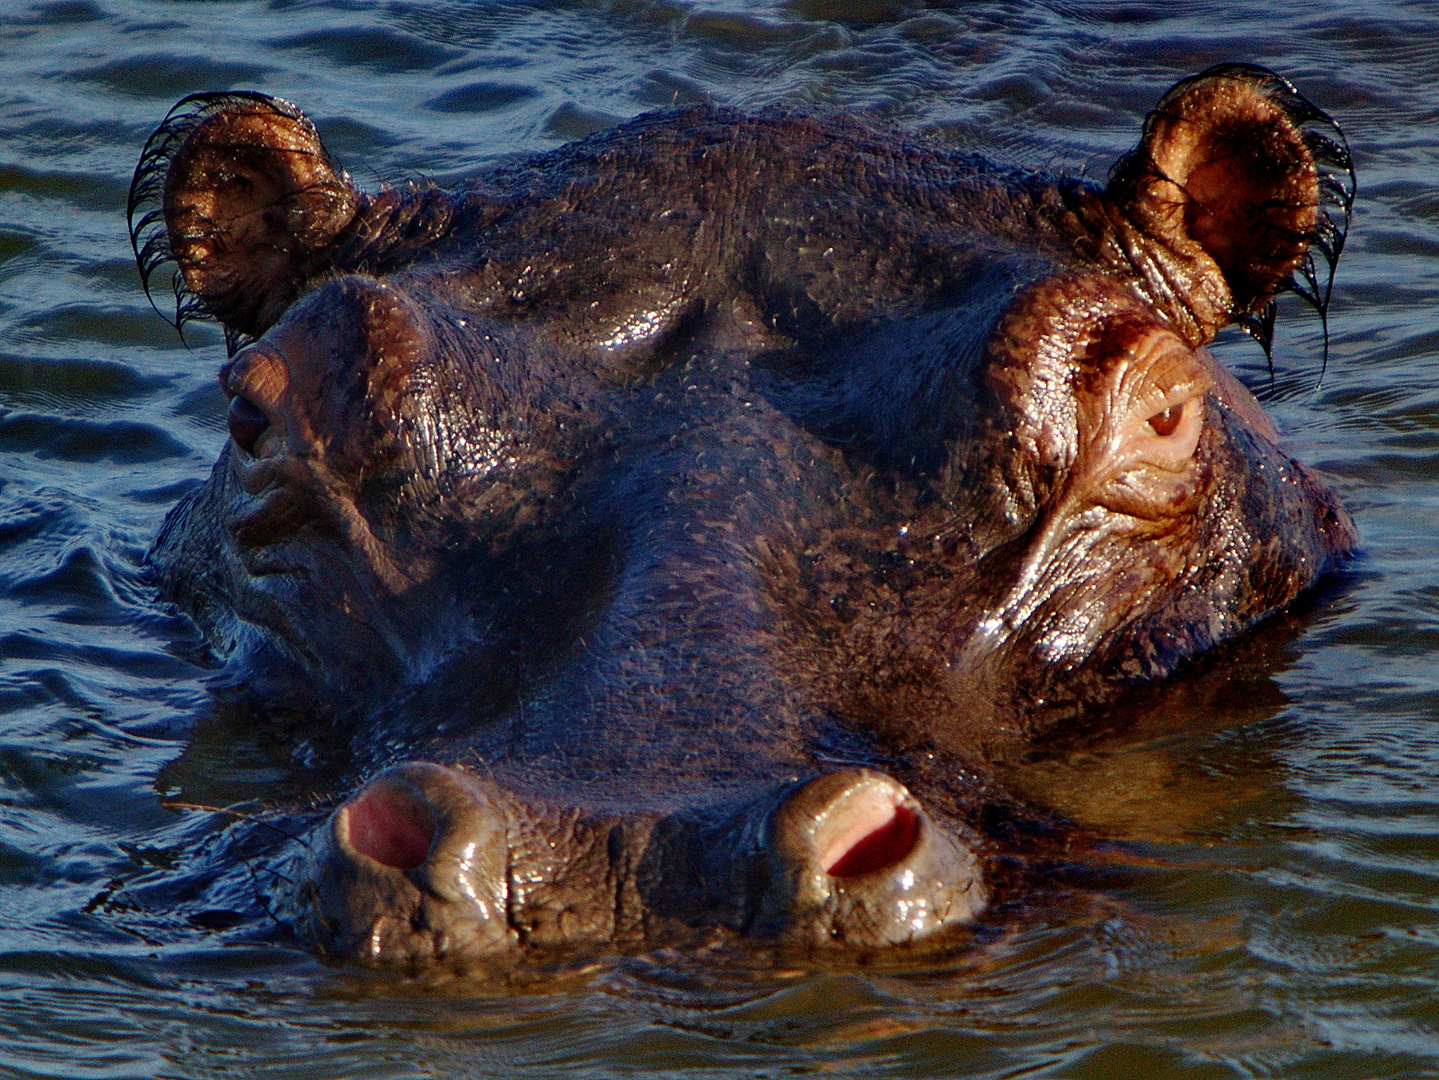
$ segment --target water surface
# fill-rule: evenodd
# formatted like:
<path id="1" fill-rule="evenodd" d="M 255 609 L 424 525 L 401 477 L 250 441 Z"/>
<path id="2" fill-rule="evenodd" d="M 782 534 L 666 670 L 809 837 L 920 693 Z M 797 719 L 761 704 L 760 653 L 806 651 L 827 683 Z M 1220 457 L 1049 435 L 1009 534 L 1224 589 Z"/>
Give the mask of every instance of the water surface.
<path id="1" fill-rule="evenodd" d="M 77 1077 L 769 1076 L 1374 1077 L 1439 1075 L 1439 170 L 1439 14 L 1431 4 L 1284 0 L 1247 14 L 1212 3 L 968 3 L 948 8 L 875 0 L 512 3 L 75 0 L 15 3 L 0 13 L 0 1074 Z M 255 88 L 301 103 L 362 187 L 422 174 L 444 180 L 508 155 L 544 150 L 649 109 L 704 99 L 753 108 L 774 102 L 861 110 L 999 158 L 1102 175 L 1169 83 L 1216 62 L 1242 58 L 1280 70 L 1341 121 L 1356 156 L 1360 196 L 1332 307 L 1329 369 L 1320 385 L 1320 324 L 1297 304 L 1283 304 L 1271 380 L 1258 347 L 1236 334 L 1219 352 L 1271 406 L 1295 455 L 1327 472 L 1357 517 L 1365 553 L 1339 586 L 1101 731 L 1038 754 L 1009 779 L 1032 798 L 1112 837 L 1127 868 L 1107 887 L 1071 892 L 1017 920 L 1011 931 L 920 970 L 774 968 L 666 953 L 597 966 L 540 986 L 428 987 L 323 967 L 301 951 L 248 941 L 240 929 L 127 901 L 144 882 L 177 876 L 222 835 L 227 817 L 180 804 L 256 803 L 297 780 L 283 736 L 215 718 L 202 649 L 186 624 L 154 604 L 142 560 L 165 509 L 204 476 L 225 435 L 214 373 L 224 354 L 219 332 L 192 324 L 184 342 L 150 310 L 134 272 L 124 225 L 125 192 L 141 145 L 175 99 L 202 89 Z"/>

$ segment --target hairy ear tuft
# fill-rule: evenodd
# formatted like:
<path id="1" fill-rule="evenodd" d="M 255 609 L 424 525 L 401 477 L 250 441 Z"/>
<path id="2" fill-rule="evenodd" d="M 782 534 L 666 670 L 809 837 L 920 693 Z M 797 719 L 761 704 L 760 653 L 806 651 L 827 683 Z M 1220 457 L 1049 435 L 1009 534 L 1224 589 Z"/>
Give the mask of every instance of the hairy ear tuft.
<path id="1" fill-rule="evenodd" d="M 148 295 L 152 274 L 165 262 L 175 262 L 176 325 L 203 315 L 223 323 L 231 345 L 260 335 L 281 316 L 309 280 L 326 269 L 331 256 L 364 199 L 326 152 L 313 125 L 297 108 L 285 101 L 249 91 L 191 95 L 177 104 L 146 144 L 132 182 L 128 209 L 132 244 Z"/>
<path id="2" fill-rule="evenodd" d="M 1344 245 L 1356 184 L 1347 145 L 1336 123 L 1302 96 L 1290 83 L 1260 66 L 1223 63 L 1171 87 L 1146 119 L 1140 144 L 1115 164 L 1106 195 L 1142 230 L 1182 256 L 1207 255 L 1223 274 L 1234 302 L 1230 316 L 1263 340 L 1273 320 L 1267 307 L 1278 292 L 1292 288 L 1325 313 L 1336 263 Z M 1323 285 L 1315 261 L 1316 252 L 1328 265 Z"/>

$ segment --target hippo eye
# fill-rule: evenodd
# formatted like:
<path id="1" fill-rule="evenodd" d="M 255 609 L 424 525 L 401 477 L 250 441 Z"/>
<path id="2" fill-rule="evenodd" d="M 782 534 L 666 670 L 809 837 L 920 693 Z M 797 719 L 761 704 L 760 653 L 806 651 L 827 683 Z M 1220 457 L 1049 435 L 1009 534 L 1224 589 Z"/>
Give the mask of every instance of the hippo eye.
<path id="1" fill-rule="evenodd" d="M 231 399 L 227 415 L 227 426 L 234 443 L 249 455 L 254 456 L 259 439 L 270 427 L 269 419 L 262 409 L 247 397 L 238 394 Z"/>
<path id="2" fill-rule="evenodd" d="M 1187 402 L 1179 402 L 1150 417 L 1148 423 L 1157 436 L 1167 437 L 1173 434 L 1179 427 L 1184 417 L 1184 412 Z"/>
<path id="3" fill-rule="evenodd" d="M 1114 460 L 1127 470 L 1140 465 L 1166 473 L 1186 472 L 1191 466 L 1204 428 L 1205 398 L 1214 381 L 1204 360 L 1169 330 L 1157 326 L 1122 327 L 1112 347 L 1121 352 L 1121 361 L 1113 366 L 1117 395 L 1104 397 L 1104 408 L 1119 410 L 1112 427 Z"/>

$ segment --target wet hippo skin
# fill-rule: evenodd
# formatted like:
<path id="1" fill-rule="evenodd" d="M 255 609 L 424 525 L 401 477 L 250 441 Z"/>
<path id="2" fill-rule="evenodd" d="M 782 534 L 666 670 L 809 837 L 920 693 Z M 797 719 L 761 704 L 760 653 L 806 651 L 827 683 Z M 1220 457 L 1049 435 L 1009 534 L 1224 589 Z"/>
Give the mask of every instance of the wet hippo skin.
<path id="1" fill-rule="evenodd" d="M 1322 304 L 1353 192 L 1347 154 L 1334 123 L 1271 72 L 1231 64 L 1182 82 L 1164 96 L 1107 184 L 1017 171 L 849 118 L 695 108 L 658 113 L 456 186 L 359 192 L 326 155 L 311 124 L 290 104 L 250 93 L 202 95 L 179 104 L 145 149 L 131 197 L 141 271 L 174 260 L 180 314 L 218 319 L 233 348 L 221 372 L 231 437 L 210 478 L 169 513 L 151 554 L 166 597 L 195 619 L 235 681 L 340 731 L 352 762 L 344 800 L 294 853 L 277 909 L 323 952 L 377 964 L 471 963 L 551 948 L 610 951 L 742 934 L 801 946 L 906 947 L 970 924 L 991 900 L 993 843 L 978 826 L 992 754 L 1087 715 L 1288 604 L 1352 549 L 1353 525 L 1319 478 L 1281 452 L 1264 410 L 1203 348 L 1224 324 L 1267 335 L 1275 293 L 1295 287 Z"/>

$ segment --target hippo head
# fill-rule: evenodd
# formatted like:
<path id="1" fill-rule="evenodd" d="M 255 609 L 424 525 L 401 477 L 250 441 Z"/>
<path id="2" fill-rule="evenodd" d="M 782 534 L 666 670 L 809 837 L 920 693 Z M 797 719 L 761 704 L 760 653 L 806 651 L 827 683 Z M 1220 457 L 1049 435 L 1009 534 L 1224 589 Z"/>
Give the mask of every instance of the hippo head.
<path id="1" fill-rule="evenodd" d="M 209 480 L 170 514 L 151 554 L 168 595 L 200 624 L 237 680 L 306 705 L 344 733 L 358 784 L 299 855 L 287 909 L 326 950 L 376 963 L 515 956 L 524 947 L 649 944 L 720 930 L 797 942 L 893 946 L 971 922 L 990 897 L 977 818 L 993 748 L 1102 705 L 1288 604 L 1354 545 L 1352 524 L 1320 480 L 1284 454 L 1261 406 L 1203 347 L 1225 323 L 1267 333 L 1274 294 L 1291 286 L 1322 300 L 1312 252 L 1337 257 L 1353 179 L 1333 123 L 1272 73 L 1232 64 L 1185 81 L 1166 94 L 1106 186 L 1007 169 L 847 119 L 697 108 L 653 115 L 456 187 L 357 192 L 292 105 L 251 94 L 204 95 L 179 105 L 148 145 L 131 199 L 142 271 L 173 258 L 181 314 L 218 318 L 233 346 L 222 372 L 231 440 Z"/>

